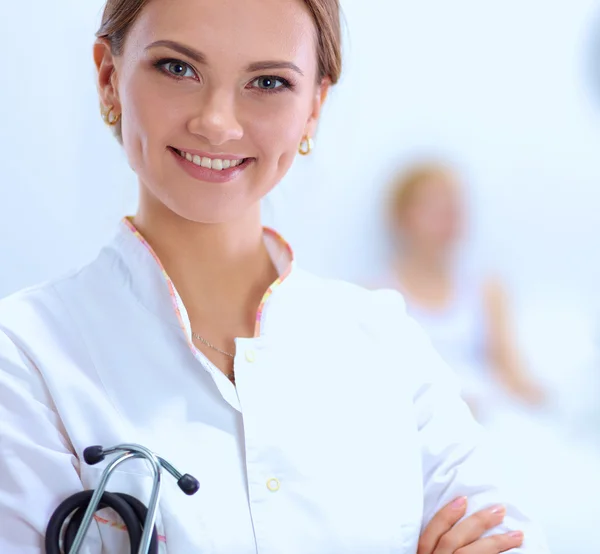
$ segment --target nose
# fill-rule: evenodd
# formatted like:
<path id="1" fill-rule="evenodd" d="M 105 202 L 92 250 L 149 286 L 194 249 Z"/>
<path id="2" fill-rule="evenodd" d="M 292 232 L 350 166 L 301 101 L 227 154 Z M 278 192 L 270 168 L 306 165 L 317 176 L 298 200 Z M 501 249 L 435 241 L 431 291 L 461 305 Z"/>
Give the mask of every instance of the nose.
<path id="1" fill-rule="evenodd" d="M 237 117 L 235 99 L 228 93 L 215 89 L 211 91 L 207 90 L 200 100 L 200 105 L 195 115 L 188 121 L 188 129 L 191 133 L 201 137 L 213 146 L 219 146 L 229 141 L 240 140 L 243 136 L 243 128 Z"/>

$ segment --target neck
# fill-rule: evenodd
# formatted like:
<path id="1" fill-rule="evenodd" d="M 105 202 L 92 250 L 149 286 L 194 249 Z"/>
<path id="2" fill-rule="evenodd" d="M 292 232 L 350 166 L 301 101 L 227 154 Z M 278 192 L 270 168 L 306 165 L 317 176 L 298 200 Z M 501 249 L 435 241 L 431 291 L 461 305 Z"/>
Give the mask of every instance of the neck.
<path id="1" fill-rule="evenodd" d="M 448 254 L 444 249 L 436 248 L 409 247 L 402 253 L 402 265 L 407 266 L 426 273 L 447 273 L 449 264 Z"/>
<path id="2" fill-rule="evenodd" d="M 414 248 L 408 247 L 403 253 L 396 265 L 399 269 L 401 275 L 410 280 L 417 279 L 427 281 L 445 280 L 451 271 L 448 253 L 440 249 L 430 248 Z"/>
<path id="3" fill-rule="evenodd" d="M 413 250 L 409 248 L 399 260 L 396 269 L 396 274 L 405 295 L 413 304 L 431 309 L 440 309 L 446 307 L 452 297 L 454 285 L 452 275 L 452 267 L 447 252 L 429 250 L 421 248 Z"/>
<path id="4" fill-rule="evenodd" d="M 181 297 L 189 316 L 193 330 L 200 334 L 221 330 L 236 336 L 252 336 L 256 312 L 264 293 L 270 284 L 278 277 L 264 243 L 259 207 L 249 211 L 237 220 L 212 224 L 192 222 L 177 215 L 163 206 L 141 201 L 138 213 L 133 220 L 135 225 L 154 250 Z"/>

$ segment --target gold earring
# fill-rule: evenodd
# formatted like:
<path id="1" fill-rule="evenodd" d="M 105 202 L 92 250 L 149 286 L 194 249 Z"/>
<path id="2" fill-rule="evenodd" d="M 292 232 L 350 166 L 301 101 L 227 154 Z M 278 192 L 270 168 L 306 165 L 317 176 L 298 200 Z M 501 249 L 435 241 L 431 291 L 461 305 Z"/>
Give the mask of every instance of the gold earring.
<path id="1" fill-rule="evenodd" d="M 309 136 L 305 135 L 301 142 L 298 150 L 300 155 L 306 156 L 310 154 L 314 148 L 314 143 L 313 139 Z"/>
<path id="2" fill-rule="evenodd" d="M 114 114 L 114 106 L 111 105 L 107 108 L 102 107 L 101 110 L 102 117 L 105 123 L 110 126 L 115 126 L 119 122 L 121 118 L 121 114 Z"/>

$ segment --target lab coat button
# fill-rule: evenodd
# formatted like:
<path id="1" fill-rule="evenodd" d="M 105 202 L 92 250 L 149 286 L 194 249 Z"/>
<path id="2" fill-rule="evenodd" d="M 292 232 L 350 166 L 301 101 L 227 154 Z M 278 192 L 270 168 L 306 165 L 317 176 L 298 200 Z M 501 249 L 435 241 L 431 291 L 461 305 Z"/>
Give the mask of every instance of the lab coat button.
<path id="1" fill-rule="evenodd" d="M 249 363 L 253 363 L 254 362 L 256 358 L 255 353 L 253 350 L 247 350 L 245 354 L 246 359 Z"/>
<path id="2" fill-rule="evenodd" d="M 277 492 L 280 488 L 280 484 L 279 480 L 275 478 L 272 478 L 267 481 L 267 487 L 269 491 L 273 492 Z"/>

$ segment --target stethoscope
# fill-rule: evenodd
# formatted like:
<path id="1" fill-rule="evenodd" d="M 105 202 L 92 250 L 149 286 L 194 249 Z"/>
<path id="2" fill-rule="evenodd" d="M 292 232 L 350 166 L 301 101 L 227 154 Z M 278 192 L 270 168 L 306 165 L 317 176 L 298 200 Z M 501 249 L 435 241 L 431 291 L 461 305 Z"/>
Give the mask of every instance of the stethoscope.
<path id="1" fill-rule="evenodd" d="M 98 487 L 94 490 L 83 491 L 73 495 L 60 504 L 51 517 L 46 530 L 45 544 L 46 554 L 78 554 L 96 512 L 100 509 L 111 508 L 120 516 L 128 532 L 132 554 L 158 554 L 158 537 L 155 525 L 160 496 L 162 472 L 163 468 L 175 478 L 180 489 L 187 495 L 194 495 L 200 488 L 199 482 L 189 474 L 182 474 L 169 463 L 145 447 L 134 444 L 124 444 L 105 449 L 100 446 L 92 446 L 85 449 L 82 456 L 88 465 L 94 465 L 104 460 L 106 456 L 121 452 L 120 456 L 111 461 L 103 471 Z M 153 484 L 148 509 L 136 498 L 124 493 L 112 493 L 105 490 L 111 475 L 123 462 L 135 458 L 145 458 L 150 464 L 153 475 Z M 63 549 L 60 549 L 60 541 L 64 526 Z"/>

